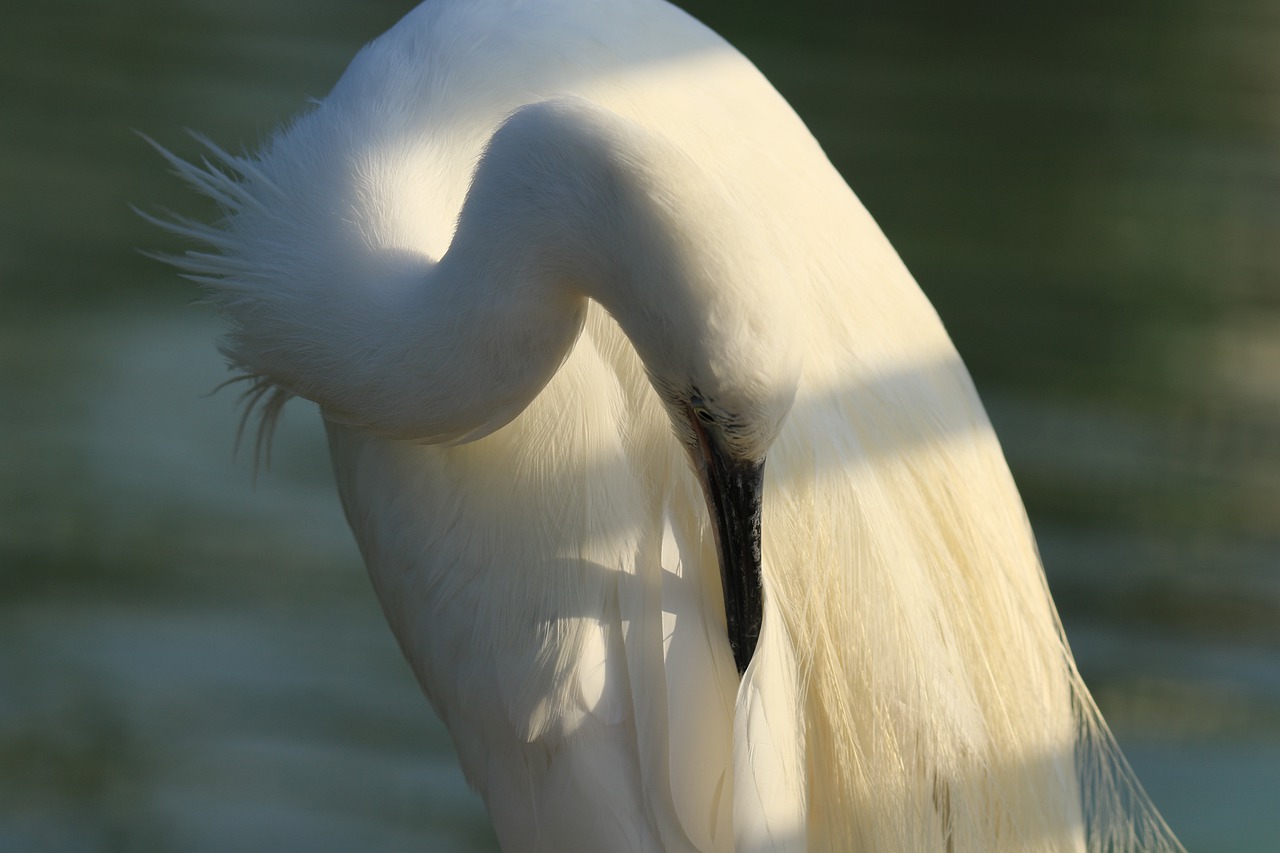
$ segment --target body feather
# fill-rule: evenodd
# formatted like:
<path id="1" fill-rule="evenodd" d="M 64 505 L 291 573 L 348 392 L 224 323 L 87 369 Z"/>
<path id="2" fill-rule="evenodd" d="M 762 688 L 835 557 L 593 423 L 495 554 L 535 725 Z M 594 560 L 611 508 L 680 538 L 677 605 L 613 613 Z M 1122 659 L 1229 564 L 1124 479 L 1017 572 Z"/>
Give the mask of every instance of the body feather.
<path id="1" fill-rule="evenodd" d="M 875 224 L 789 107 L 749 62 L 709 30 L 659 0 L 434 0 L 362 51 L 330 96 L 276 135 L 257 155 L 233 156 L 214 146 L 202 167 L 171 159 L 179 174 L 227 210 L 217 227 L 175 219 L 167 227 L 209 245 L 176 262 L 204 285 L 232 325 L 225 349 L 235 364 L 273 389 L 317 400 L 325 414 L 340 493 L 386 615 L 426 694 L 452 733 L 466 777 L 483 795 L 506 850 L 1152 851 L 1180 849 L 1123 762 L 1074 665 L 1048 592 L 1023 507 L 976 393 L 936 314 Z M 725 636 L 714 543 L 700 491 L 633 338 L 595 301 L 563 319 L 564 306 L 520 305 L 529 350 L 564 345 L 535 394 L 474 422 L 448 419 L 459 391 L 425 379 L 413 358 L 453 364 L 465 387 L 493 382 L 451 347 L 479 304 L 500 312 L 507 295 L 466 279 L 423 309 L 416 291 L 450 249 L 475 168 L 497 130 L 518 107 L 569 94 L 638 126 L 692 164 L 735 217 L 684 223 L 681 238 L 716 247 L 735 279 L 771 281 L 772 291 L 740 294 L 782 306 L 800 365 L 793 403 L 770 452 L 764 496 L 765 623 L 756 656 L 739 685 Z M 425 414 L 417 401 L 434 390 L 443 402 Z"/>

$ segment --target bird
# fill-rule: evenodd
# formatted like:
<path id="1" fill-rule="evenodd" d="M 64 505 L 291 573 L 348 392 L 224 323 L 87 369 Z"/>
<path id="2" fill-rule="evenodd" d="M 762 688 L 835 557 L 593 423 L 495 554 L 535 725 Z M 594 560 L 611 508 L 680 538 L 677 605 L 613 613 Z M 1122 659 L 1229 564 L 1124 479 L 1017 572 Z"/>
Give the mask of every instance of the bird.
<path id="1" fill-rule="evenodd" d="M 221 206 L 219 222 L 146 214 L 199 247 L 168 259 L 201 285 L 228 325 L 221 344 L 267 437 L 287 399 L 311 400 L 324 420 L 340 500 L 388 623 L 429 702 L 449 730 L 464 775 L 484 801 L 503 851 L 1154 851 L 1182 849 L 1123 758 L 1073 662 L 1018 491 L 971 379 L 938 315 L 878 226 L 797 115 L 751 62 L 713 31 L 665 0 L 428 0 L 359 52 L 333 89 L 251 152 L 232 153 L 205 137 L 198 161 L 161 151 L 177 174 Z"/>

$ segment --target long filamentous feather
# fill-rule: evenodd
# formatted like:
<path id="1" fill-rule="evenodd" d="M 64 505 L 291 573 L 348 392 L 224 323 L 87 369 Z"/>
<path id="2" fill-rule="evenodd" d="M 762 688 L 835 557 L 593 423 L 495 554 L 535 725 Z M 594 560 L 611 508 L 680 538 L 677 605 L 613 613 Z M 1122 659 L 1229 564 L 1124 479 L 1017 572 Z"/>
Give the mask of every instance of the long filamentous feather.
<path id="1" fill-rule="evenodd" d="M 238 243 L 232 235 L 218 226 L 199 222 L 162 208 L 159 217 L 131 205 L 133 212 L 149 223 L 171 234 L 213 248 L 215 252 L 189 250 L 180 255 L 156 252 L 143 252 L 147 256 L 176 267 L 183 278 L 201 285 L 206 291 L 205 301 L 222 307 L 236 300 L 235 293 L 242 289 L 236 281 L 263 275 L 239 259 L 235 253 Z M 202 157 L 203 168 L 179 157 L 145 134 L 138 134 L 168 162 L 178 176 L 229 212 L 239 211 L 247 206 L 267 214 L 267 209 L 237 178 L 252 175 L 257 185 L 278 192 L 262 172 L 254 167 L 249 159 L 231 155 L 199 132 L 189 131 L 190 135 L 208 149 L 223 168 L 216 167 L 207 157 Z M 293 395 L 269 378 L 249 371 L 240 370 L 236 375 L 218 385 L 215 391 L 236 383 L 249 382 L 251 386 L 240 395 L 239 404 L 242 410 L 235 437 L 234 452 L 239 452 L 248 425 L 254 421 L 253 472 L 270 463 L 272 439 L 285 405 Z"/>

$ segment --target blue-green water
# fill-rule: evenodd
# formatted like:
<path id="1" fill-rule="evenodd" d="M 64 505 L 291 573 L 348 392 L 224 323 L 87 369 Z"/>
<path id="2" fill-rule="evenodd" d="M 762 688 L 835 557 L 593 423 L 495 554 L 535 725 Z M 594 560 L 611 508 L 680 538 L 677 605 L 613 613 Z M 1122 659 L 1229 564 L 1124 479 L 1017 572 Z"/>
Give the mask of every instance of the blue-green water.
<path id="1" fill-rule="evenodd" d="M 192 153 L 181 127 L 195 126 L 226 145 L 254 144 L 311 96 L 323 96 L 358 46 L 397 20 L 407 4 L 281 1 L 62 2 L 7 7 L 0 39 L 0 459 L 0 850 L 493 850 L 485 819 L 386 630 L 340 516 L 317 419 L 305 404 L 291 404 L 267 472 L 230 459 L 236 420 L 231 393 L 205 396 L 225 375 L 211 343 L 218 327 L 181 280 L 134 250 L 181 248 L 129 213 L 128 202 L 209 215 L 132 131 Z M 1280 843 L 1280 374 L 1280 2 L 1094 3 L 1049 12 L 1029 4 L 898 4 L 889 9 L 796 2 L 703 3 L 686 6 L 737 42 L 791 99 L 907 260 L 947 323 L 988 404 L 1025 497 L 1080 665 L 1153 797 L 1192 850 L 1266 852 Z"/>

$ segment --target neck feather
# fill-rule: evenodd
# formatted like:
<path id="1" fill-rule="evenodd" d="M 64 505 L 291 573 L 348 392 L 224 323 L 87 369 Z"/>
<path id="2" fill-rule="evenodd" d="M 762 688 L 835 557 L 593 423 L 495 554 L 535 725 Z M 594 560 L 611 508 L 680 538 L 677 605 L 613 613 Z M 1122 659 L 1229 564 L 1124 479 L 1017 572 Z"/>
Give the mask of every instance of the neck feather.
<path id="1" fill-rule="evenodd" d="M 722 195 L 690 160 L 655 135 L 580 99 L 562 99 L 523 107 L 495 131 L 473 178 L 451 246 L 438 262 L 408 254 L 380 259 L 378 287 L 358 282 L 318 283 L 233 250 L 240 235 L 211 234 L 206 240 L 233 246 L 221 259 L 203 255 L 183 264 L 203 278 L 234 326 L 225 349 L 238 366 L 289 392 L 317 401 L 328 418 L 391 437 L 433 442 L 460 442 L 478 438 L 508 423 L 537 395 L 568 355 L 582 327 L 587 299 L 594 299 L 613 315 L 636 348 L 661 394 L 696 374 L 716 376 L 739 369 L 731 361 L 768 363 L 755 352 L 744 358 L 733 346 L 766 308 L 740 288 L 759 277 L 758 265 L 746 266 L 748 229 L 735 220 Z M 253 163 L 236 160 L 235 166 L 250 179 Z M 242 190 L 228 178 L 224 193 Z"/>
<path id="2" fill-rule="evenodd" d="M 589 298 L 601 304 L 617 321 L 637 351 L 660 394 L 687 389 L 697 378 L 744 389 L 760 401 L 774 385 L 789 397 L 794 388 L 794 360 L 786 342 L 790 333 L 779 298 L 777 261 L 760 253 L 769 243 L 754 219 L 737 210 L 715 179 L 664 138 L 580 98 L 562 98 L 522 107 L 493 134 L 462 210 L 455 240 L 443 261 L 473 272 L 483 269 L 486 281 L 504 281 L 503 290 L 561 302 Z"/>

